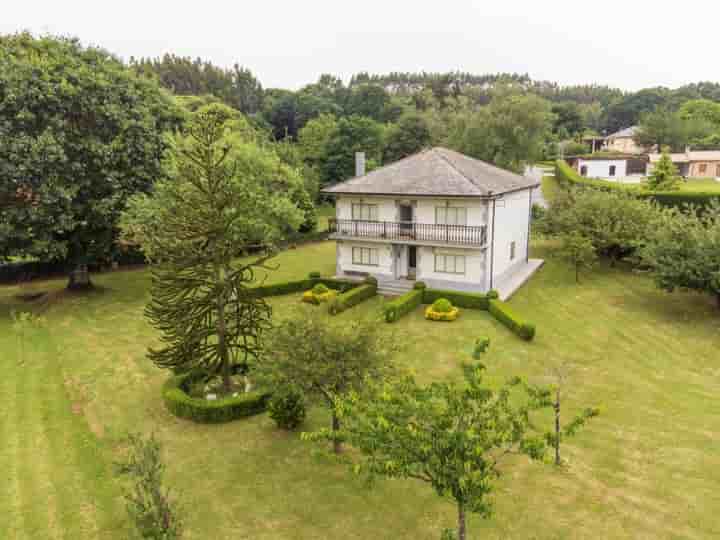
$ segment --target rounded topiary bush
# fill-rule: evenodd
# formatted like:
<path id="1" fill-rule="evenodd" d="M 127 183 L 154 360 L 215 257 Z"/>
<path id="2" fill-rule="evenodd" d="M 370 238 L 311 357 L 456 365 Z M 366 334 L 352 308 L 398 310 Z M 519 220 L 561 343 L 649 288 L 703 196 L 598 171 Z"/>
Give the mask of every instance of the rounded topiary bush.
<path id="1" fill-rule="evenodd" d="M 313 294 L 318 295 L 322 295 L 328 293 L 330 289 L 325 285 L 321 283 L 319 283 L 314 286 L 312 290 Z"/>
<path id="2" fill-rule="evenodd" d="M 444 298 L 440 298 L 435 301 L 432 305 L 432 309 L 436 312 L 441 313 L 448 313 L 452 311 L 453 307 L 450 301 Z"/>
<path id="3" fill-rule="evenodd" d="M 486 295 L 489 300 L 496 299 L 500 298 L 499 297 L 499 294 L 497 290 L 493 289 L 491 289 Z"/>
<path id="4" fill-rule="evenodd" d="M 413 289 L 418 290 L 423 290 L 427 288 L 427 286 L 424 282 L 420 281 L 419 281 L 415 283 L 414 282 Z"/>
<path id="5" fill-rule="evenodd" d="M 271 393 L 261 390 L 244 393 L 239 393 L 235 396 L 230 396 L 214 400 L 208 400 L 202 397 L 193 397 L 188 394 L 189 387 L 203 378 L 203 373 L 188 373 L 171 377 L 164 385 L 162 391 L 162 396 L 168 410 L 176 416 L 200 423 L 222 423 L 259 414 L 266 410 Z"/>
<path id="6" fill-rule="evenodd" d="M 288 389 L 274 395 L 269 401 L 268 410 L 270 416 L 281 429 L 290 430 L 295 429 L 301 425 L 305 419 L 306 415 L 306 410 L 302 394 L 294 389 Z"/>
<path id="7" fill-rule="evenodd" d="M 444 321 L 449 322 L 453 321 L 458 317 L 460 310 L 452 305 L 450 301 L 444 298 L 439 298 L 425 310 L 425 318 L 434 321 Z"/>

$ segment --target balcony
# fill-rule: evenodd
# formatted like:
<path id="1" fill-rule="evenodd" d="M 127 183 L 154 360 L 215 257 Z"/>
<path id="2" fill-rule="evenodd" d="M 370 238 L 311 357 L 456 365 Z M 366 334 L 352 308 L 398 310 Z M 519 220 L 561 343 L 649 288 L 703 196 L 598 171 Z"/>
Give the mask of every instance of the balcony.
<path id="1" fill-rule="evenodd" d="M 472 226 L 429 224 L 410 222 L 371 221 L 329 218 L 328 232 L 340 237 L 412 242 L 426 242 L 457 245 L 485 246 L 487 238 L 487 226 Z"/>

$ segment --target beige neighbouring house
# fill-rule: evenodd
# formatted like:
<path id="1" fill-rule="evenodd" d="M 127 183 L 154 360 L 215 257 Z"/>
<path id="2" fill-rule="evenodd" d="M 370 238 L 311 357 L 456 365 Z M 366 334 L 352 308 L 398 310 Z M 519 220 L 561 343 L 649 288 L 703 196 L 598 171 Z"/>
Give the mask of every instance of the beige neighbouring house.
<path id="1" fill-rule="evenodd" d="M 669 154 L 672 161 L 676 166 L 681 176 L 688 178 L 720 178 L 720 151 L 713 150 L 701 151 L 686 150 L 684 153 L 675 153 Z M 647 174 L 651 173 L 655 163 L 659 161 L 661 157 L 660 153 L 649 154 L 649 160 Z"/>
<path id="2" fill-rule="evenodd" d="M 532 192 L 539 184 L 538 179 L 522 176 L 445 148 L 431 148 L 365 174 L 363 154 L 356 155 L 356 177 L 324 189 L 323 193 L 335 197 L 337 214 L 329 223 L 332 240 L 336 240 L 336 273 L 338 277 L 361 278 L 368 275 L 376 277 L 381 294 L 399 294 L 411 288 L 416 279 L 433 288 L 480 292 L 497 289 L 502 299 L 508 297 L 540 267 L 542 261 L 529 258 Z"/>
<path id="3" fill-rule="evenodd" d="M 638 126 L 631 126 L 610 135 L 606 137 L 605 141 L 604 150 L 621 153 L 630 154 L 642 154 L 646 152 L 646 149 L 636 143 L 634 137 L 638 130 Z"/>

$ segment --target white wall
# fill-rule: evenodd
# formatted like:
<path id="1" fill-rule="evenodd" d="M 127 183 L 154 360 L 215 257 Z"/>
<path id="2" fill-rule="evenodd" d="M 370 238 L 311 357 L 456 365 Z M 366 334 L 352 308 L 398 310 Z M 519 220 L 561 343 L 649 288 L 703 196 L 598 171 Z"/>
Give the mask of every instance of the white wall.
<path id="1" fill-rule="evenodd" d="M 584 165 L 587 167 L 587 172 L 586 176 L 590 178 L 606 178 L 623 177 L 627 176 L 627 160 L 588 160 L 578 159 L 578 173 Z M 610 176 L 609 171 L 611 166 L 616 166 L 616 171 L 614 176 Z"/>
<path id="2" fill-rule="evenodd" d="M 524 190 L 513 193 L 507 194 L 495 202 L 495 224 L 493 258 L 493 287 L 504 274 L 512 271 L 516 265 L 526 262 L 528 243 L 528 227 L 530 216 L 530 190 Z M 512 241 L 516 243 L 514 259 L 510 259 Z M 493 238 L 492 223 L 489 232 L 489 238 Z M 489 279 L 486 287 L 490 288 Z"/>
<path id="3" fill-rule="evenodd" d="M 448 199 L 436 198 L 412 198 L 369 196 L 362 197 L 356 196 L 338 196 L 336 200 L 336 218 L 341 219 L 352 219 L 352 203 L 378 204 L 378 215 L 379 221 L 387 221 L 392 222 L 399 221 L 399 214 L 398 205 L 403 204 L 413 205 L 414 209 L 414 219 L 415 223 L 436 224 L 435 208 L 446 206 L 467 208 L 467 226 L 481 226 L 487 224 L 488 214 L 488 201 L 477 199 L 462 199 L 452 198 Z"/>

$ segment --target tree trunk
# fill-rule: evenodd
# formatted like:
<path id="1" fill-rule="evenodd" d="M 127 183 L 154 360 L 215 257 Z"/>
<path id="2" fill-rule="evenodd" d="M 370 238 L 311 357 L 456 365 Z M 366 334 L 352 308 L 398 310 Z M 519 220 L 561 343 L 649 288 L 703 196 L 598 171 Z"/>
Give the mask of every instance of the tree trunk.
<path id="1" fill-rule="evenodd" d="M 559 387 L 556 392 L 556 401 L 554 405 L 555 415 L 555 429 L 556 433 L 555 444 L 555 465 L 558 466 L 561 464 L 560 451 L 560 435 L 561 437 L 560 428 L 560 392 Z"/>
<path id="2" fill-rule="evenodd" d="M 458 501 L 458 540 L 466 540 L 466 525 L 464 504 Z"/>
<path id="3" fill-rule="evenodd" d="M 92 282 L 91 282 L 87 265 L 83 264 L 79 264 L 74 269 L 70 271 L 67 288 L 71 290 L 82 290 L 92 288 Z"/>
<path id="4" fill-rule="evenodd" d="M 334 437 L 333 438 L 333 449 L 335 454 L 340 454 L 342 451 L 342 443 L 337 436 L 337 432 L 339 431 L 340 427 L 340 422 L 336 412 L 333 407 L 332 416 L 332 428 Z"/>
<path id="5" fill-rule="evenodd" d="M 217 315 L 218 347 L 218 352 L 220 361 L 224 392 L 228 395 L 231 391 L 231 368 L 228 356 L 226 337 L 225 304 L 224 290 L 218 298 L 217 303 L 218 314 Z M 218 268 L 217 273 L 218 281 L 224 279 L 222 268 Z"/>

